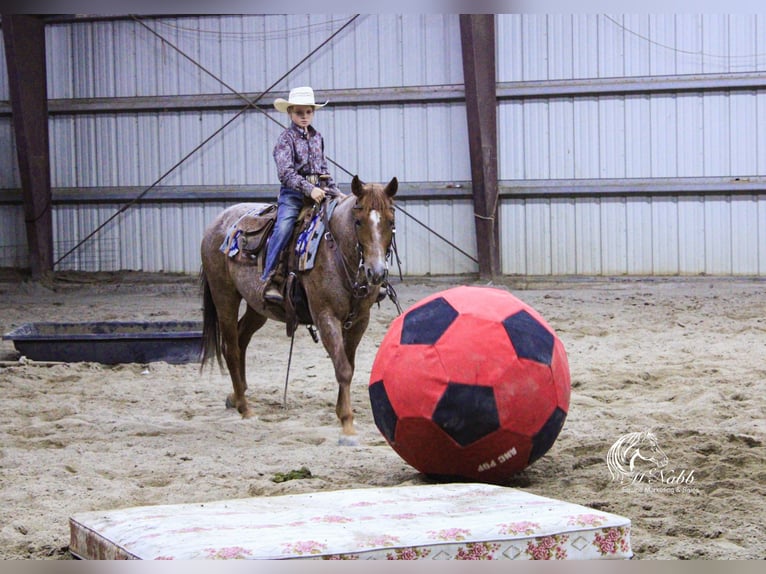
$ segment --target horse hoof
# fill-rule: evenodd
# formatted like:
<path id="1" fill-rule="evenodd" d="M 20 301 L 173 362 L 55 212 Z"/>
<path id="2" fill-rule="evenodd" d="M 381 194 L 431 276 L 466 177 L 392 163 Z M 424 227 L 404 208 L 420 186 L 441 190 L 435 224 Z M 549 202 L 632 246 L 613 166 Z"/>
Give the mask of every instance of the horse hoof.
<path id="1" fill-rule="evenodd" d="M 359 441 L 357 437 L 353 435 L 342 435 L 339 437 L 338 444 L 340 446 L 359 446 Z"/>
<path id="2" fill-rule="evenodd" d="M 225 405 L 226 409 L 231 409 L 235 408 L 235 406 L 234 402 L 230 396 L 227 396 L 225 401 Z"/>

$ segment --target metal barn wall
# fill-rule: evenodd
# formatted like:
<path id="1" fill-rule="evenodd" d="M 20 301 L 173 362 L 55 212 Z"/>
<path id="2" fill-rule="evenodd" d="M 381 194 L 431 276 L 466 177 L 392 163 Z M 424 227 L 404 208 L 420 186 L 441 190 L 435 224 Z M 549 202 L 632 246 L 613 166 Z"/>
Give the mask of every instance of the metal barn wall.
<path id="1" fill-rule="evenodd" d="M 766 275 L 766 140 L 765 21 L 762 17 L 733 15 L 503 15 L 496 15 L 501 253 L 503 273 L 539 275 L 660 274 L 690 273 Z M 459 22 L 456 14 L 404 15 L 363 15 L 261 100 L 263 112 L 248 110 L 161 181 L 160 185 L 58 265 L 56 269 L 173 271 L 195 273 L 199 266 L 198 244 L 203 227 L 221 208 L 239 200 L 269 198 L 277 193 L 271 149 L 285 119 L 270 104 L 294 85 L 309 84 L 333 103 L 318 113 L 314 124 L 326 136 L 328 156 L 363 179 L 385 181 L 396 175 L 401 183 L 401 207 L 475 258 L 467 130 L 463 101 Z M 56 259 L 167 172 L 172 166 L 235 115 L 243 104 L 231 91 L 158 39 L 148 28 L 167 39 L 237 91 L 255 97 L 348 20 L 352 15 L 233 15 L 48 24 L 46 30 Z M 3 61 L 0 73 L 0 266 L 17 266 L 27 258 L 17 172 Z M 401 212 L 396 223 L 404 274 L 475 273 L 478 265 Z M 331 166 L 343 186 L 351 175 Z"/>
<path id="2" fill-rule="evenodd" d="M 766 275 L 766 19 L 759 15 L 501 15 L 497 17 L 498 81 L 507 94 L 527 94 L 499 99 L 499 174 L 505 194 L 501 209 L 502 270 L 507 274 L 560 275 L 677 274 Z"/>
<path id="3" fill-rule="evenodd" d="M 57 269 L 111 270 L 122 269 L 193 272 L 199 269 L 198 243 L 204 226 L 221 207 L 239 200 L 276 198 L 278 183 L 272 157 L 273 144 L 282 129 L 287 117 L 274 111 L 270 103 L 296 85 L 311 84 L 320 98 L 351 90 L 368 90 L 370 103 L 362 106 L 334 103 L 318 113 L 314 125 L 325 135 L 328 156 L 349 172 L 369 181 L 386 181 L 395 176 L 402 182 L 464 182 L 470 178 L 465 117 L 462 102 L 400 102 L 394 97 L 376 98 L 377 88 L 425 87 L 462 84 L 458 15 L 363 15 L 262 100 L 262 112 L 249 110 L 233 121 L 225 130 L 160 181 L 162 201 L 154 191 L 109 224 L 102 232 L 59 263 Z M 63 255 L 87 235 L 233 117 L 243 105 L 194 109 L 178 106 L 163 110 L 130 110 L 152 99 L 227 94 L 232 92 L 159 39 L 147 27 L 156 31 L 238 92 L 252 97 L 263 91 L 349 19 L 351 15 L 254 15 L 148 19 L 141 23 L 130 20 L 49 24 L 46 29 L 50 107 L 51 166 L 54 191 L 55 260 Z M 412 219 L 401 214 L 397 223 L 404 274 L 474 272 L 477 264 L 464 256 L 455 257 L 446 243 L 435 238 Z M 475 256 L 470 200 L 421 200 L 412 197 L 399 202 L 404 209 Z M 349 184 L 352 175 L 330 166 L 341 186 Z M 2 231 L 0 243 L 19 240 Z M 17 181 L 3 182 L 3 187 L 18 187 Z"/>

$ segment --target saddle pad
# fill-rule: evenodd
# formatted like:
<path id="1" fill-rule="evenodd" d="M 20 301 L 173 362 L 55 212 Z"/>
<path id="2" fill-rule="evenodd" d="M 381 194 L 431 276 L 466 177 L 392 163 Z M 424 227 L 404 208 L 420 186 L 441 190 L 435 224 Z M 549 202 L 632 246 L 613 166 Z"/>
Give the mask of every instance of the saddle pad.
<path id="1" fill-rule="evenodd" d="M 296 242 L 295 253 L 298 258 L 298 271 L 305 271 L 313 268 L 319 244 L 325 232 L 325 221 L 321 210 L 315 212 L 305 229 L 300 233 Z M 331 218 L 337 203 L 337 199 L 333 199 L 327 202 L 323 208 L 327 213 L 327 221 Z"/>
<path id="2" fill-rule="evenodd" d="M 71 553 L 83 559 L 448 559 L 631 559 L 630 520 L 616 515 L 506 487 L 469 483 L 342 490 L 189 504 L 137 507 L 118 510 L 81 513 L 70 518 Z"/>
<path id="3" fill-rule="evenodd" d="M 259 216 L 271 210 L 275 209 L 275 204 L 254 204 L 254 207 L 246 212 L 232 224 L 229 227 L 222 243 L 219 248 L 220 251 L 232 258 L 236 256 L 240 250 L 240 237 L 247 231 L 241 227 L 241 223 L 249 218 Z"/>

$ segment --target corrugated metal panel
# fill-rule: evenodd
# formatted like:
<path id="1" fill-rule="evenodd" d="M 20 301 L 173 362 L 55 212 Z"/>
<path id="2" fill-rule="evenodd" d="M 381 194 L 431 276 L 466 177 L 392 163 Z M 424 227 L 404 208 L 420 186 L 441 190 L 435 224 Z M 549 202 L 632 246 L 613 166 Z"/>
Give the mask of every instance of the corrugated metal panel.
<path id="1" fill-rule="evenodd" d="M 551 223 L 550 227 L 551 235 L 551 268 L 550 273 L 554 275 L 573 275 L 577 271 L 574 267 L 576 238 L 575 209 L 575 200 L 571 198 L 556 198 L 551 201 Z"/>
<path id="2" fill-rule="evenodd" d="M 28 254 L 23 208 L 20 206 L 16 206 L 0 205 L 0 267 L 21 268 L 29 267 Z"/>
<path id="3" fill-rule="evenodd" d="M 544 199 L 531 199 L 526 201 L 525 210 L 525 236 L 524 243 L 526 247 L 526 258 L 525 265 L 526 273 L 534 275 L 548 275 L 551 271 L 551 261 L 552 257 L 550 240 L 551 234 L 551 223 L 550 200 Z"/>
<path id="4" fill-rule="evenodd" d="M 766 67 L 763 46 L 758 44 L 766 26 L 762 17 L 743 14 L 639 14 L 635 15 L 595 14 L 555 15 L 537 14 L 498 14 L 497 19 L 498 55 L 498 82 L 529 80 L 621 77 L 659 75 L 763 71 Z"/>
<path id="5" fill-rule="evenodd" d="M 504 200 L 500 206 L 501 271 L 506 274 L 558 275 L 673 274 L 706 274 L 766 275 L 766 199 L 745 195 L 712 197 L 707 196 L 550 199 Z M 143 204 L 126 211 L 60 263 L 57 268 L 93 271 L 136 270 L 196 273 L 199 268 L 199 243 L 206 225 L 228 204 L 221 202 Z M 477 263 L 401 212 L 397 216 L 397 241 L 405 275 L 476 273 Z M 475 259 L 476 249 L 472 227 L 472 202 L 465 200 L 400 200 L 400 207 Z M 109 204 L 89 205 L 61 205 L 54 207 L 54 256 L 56 260 L 115 213 L 121 206 Z M 20 206 L 2 206 L 0 210 L 2 258 L 6 265 L 25 265 L 26 259 L 23 219 Z"/>
<path id="6" fill-rule="evenodd" d="M 10 94 L 8 81 L 7 68 L 5 53 L 3 34 L 2 28 L 0 28 L 0 100 L 10 100 Z"/>
<path id="7" fill-rule="evenodd" d="M 652 207 L 652 201 L 650 197 L 631 196 L 627 205 L 627 247 L 626 260 L 628 273 L 639 275 L 644 274 L 648 275 L 652 274 L 653 246 L 652 242 L 653 228 L 651 213 Z"/>
<path id="8" fill-rule="evenodd" d="M 527 262 L 526 258 L 527 248 L 526 242 L 527 236 L 525 218 L 525 200 L 510 199 L 502 201 L 499 206 L 500 222 L 500 249 L 501 269 L 504 274 L 519 275 L 527 274 Z"/>
<path id="9" fill-rule="evenodd" d="M 56 98 L 76 98 L 221 93 L 229 90 L 157 37 L 148 27 L 237 91 L 257 93 L 269 86 L 351 18 L 350 14 L 285 15 L 206 15 L 183 18 L 142 19 L 143 23 L 127 21 L 63 24 L 47 26 L 50 96 Z M 457 14 L 420 14 L 388 15 L 364 14 L 346 31 L 312 57 L 310 65 L 303 65 L 275 87 L 278 92 L 295 85 L 311 85 L 319 91 L 333 88 L 452 84 L 462 82 L 462 65 L 459 37 L 459 23 Z"/>
<path id="10" fill-rule="evenodd" d="M 758 274 L 762 275 L 766 273 L 766 199 L 759 197 L 757 202 L 758 228 L 758 233 L 756 239 L 757 243 L 756 246 L 758 261 Z"/>
<path id="11" fill-rule="evenodd" d="M 766 175 L 766 106 L 766 93 L 726 90 L 717 92 L 502 100 L 498 111 L 500 180 L 733 176 Z M 712 196 L 594 197 L 505 200 L 500 205 L 503 272 L 539 274 L 766 273 L 766 208 L 761 196 Z M 577 15 L 497 14 L 497 76 L 500 82 L 753 71 L 766 71 L 766 19 L 745 15 Z M 409 104 L 327 107 L 317 115 L 316 125 L 326 137 L 328 156 L 368 181 L 463 181 L 471 178 L 463 104 Z M 53 116 L 50 123 L 53 186 L 60 187 L 149 186 L 234 114 L 209 110 L 190 112 Z M 301 82 L 318 90 L 456 84 L 463 82 L 458 14 L 402 15 L 364 15 L 276 88 L 281 93 Z M 47 26 L 49 95 L 55 98 L 77 98 L 222 93 L 228 90 L 135 22 L 129 20 Z M 239 91 L 256 93 L 268 86 L 351 16 L 349 15 L 212 15 L 146 20 L 150 26 Z M 208 204 L 165 203 L 134 206 L 61 267 L 97 270 L 134 269 L 196 272 L 202 227 L 219 211 Z M 281 128 L 257 111 L 247 112 L 163 181 L 164 185 L 237 185 L 277 183 L 270 151 Z M 405 217 L 399 217 L 399 243 L 407 274 L 475 272 L 477 265 Z M 406 200 L 402 205 L 466 250 L 474 254 L 472 205 L 467 201 Z M 120 205 L 58 205 L 54 211 L 58 254 L 110 216 Z M 18 187 L 18 173 L 12 183 L 4 172 L 0 187 Z M 11 122 L 4 133 L 1 119 L 0 136 L 12 144 Z M 331 167 L 339 182 L 348 183 L 350 176 Z M 2 217 L 15 210 L 18 206 L 1 206 Z M 1 230 L 0 245 L 12 233 Z"/>
<path id="12" fill-rule="evenodd" d="M 559 275 L 647 275 L 706 274 L 763 275 L 766 249 L 766 201 L 759 197 L 743 195 L 714 198 L 689 196 L 645 198 L 554 199 L 505 200 L 501 205 L 501 265 L 504 274 Z"/>
<path id="13" fill-rule="evenodd" d="M 662 275 L 675 274 L 679 272 L 678 262 L 679 260 L 678 201 L 677 197 L 659 197 L 652 199 L 652 258 L 653 262 L 652 273 Z"/>
<path id="14" fill-rule="evenodd" d="M 706 269 L 712 274 L 729 274 L 733 272 L 732 263 L 732 242 L 731 199 L 725 196 L 718 197 L 707 197 L 705 203 L 706 261 Z"/>
<path id="15" fill-rule="evenodd" d="M 15 188 L 20 187 L 20 178 L 18 168 L 18 163 L 16 154 L 14 130 L 11 118 L 0 117 L 0 193 L 2 193 L 2 189 Z"/>
<path id="16" fill-rule="evenodd" d="M 706 271 L 705 258 L 705 219 L 704 210 L 705 198 L 701 196 L 680 197 L 678 203 L 678 232 L 679 254 L 678 271 L 682 274 L 689 274 L 700 273 Z"/>
<path id="17" fill-rule="evenodd" d="M 148 114 L 137 115 L 54 116 L 50 124 L 53 187 L 78 187 L 148 185 L 156 181 L 233 116 L 226 112 L 168 112 L 159 116 Z M 389 106 L 371 107 L 360 113 L 347 109 L 326 109 L 317 113 L 315 125 L 325 136 L 327 155 L 345 168 L 369 181 L 387 180 L 395 175 L 403 181 L 464 181 L 470 178 L 470 165 L 467 147 L 467 130 L 462 105 L 435 104 L 430 106 Z M 257 111 L 240 116 L 163 180 L 163 185 L 195 185 L 278 184 L 272 156 L 273 146 L 282 128 Z M 331 165 L 331 171 L 338 181 L 348 183 L 351 177 Z"/>
<path id="18" fill-rule="evenodd" d="M 619 198 L 600 198 L 600 215 L 601 225 L 603 229 L 601 239 L 601 273 L 607 275 L 621 275 L 627 273 L 627 199 Z"/>
<path id="19" fill-rule="evenodd" d="M 759 236 L 758 207 L 758 198 L 753 196 L 742 196 L 731 199 L 731 231 L 732 235 L 731 250 L 732 263 L 731 272 L 737 275 L 748 275 L 757 274 L 759 270 L 758 263 L 758 249 L 753 249 L 752 241 Z"/>
<path id="20" fill-rule="evenodd" d="M 758 144 L 764 142 L 762 117 L 766 115 L 766 98 L 762 92 L 727 92 L 621 97 L 611 96 L 500 102 L 498 112 L 498 158 L 500 179 L 660 177 L 743 176 L 765 174 L 766 162 L 758 153 Z"/>
<path id="21" fill-rule="evenodd" d="M 477 257 L 475 239 L 472 231 L 473 217 L 473 208 L 470 201 L 424 201 L 406 200 L 399 203 L 409 216 L 397 213 L 397 240 L 403 273 L 409 275 L 436 275 L 474 273 L 478 270 L 477 263 L 456 250 L 448 243 L 428 231 L 424 225 L 431 229 L 468 254 L 475 259 Z"/>

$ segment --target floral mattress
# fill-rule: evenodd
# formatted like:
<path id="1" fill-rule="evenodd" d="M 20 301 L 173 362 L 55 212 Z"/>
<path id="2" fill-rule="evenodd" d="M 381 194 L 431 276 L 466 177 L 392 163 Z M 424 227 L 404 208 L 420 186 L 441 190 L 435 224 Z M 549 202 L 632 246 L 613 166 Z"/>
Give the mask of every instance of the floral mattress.
<path id="1" fill-rule="evenodd" d="M 70 551 L 83 559 L 381 559 L 398 560 L 421 559 L 493 560 L 504 559 L 631 559 L 630 519 L 507 487 L 483 484 L 459 483 L 447 484 L 344 490 L 199 503 L 140 507 L 78 514 L 70 518 Z"/>

